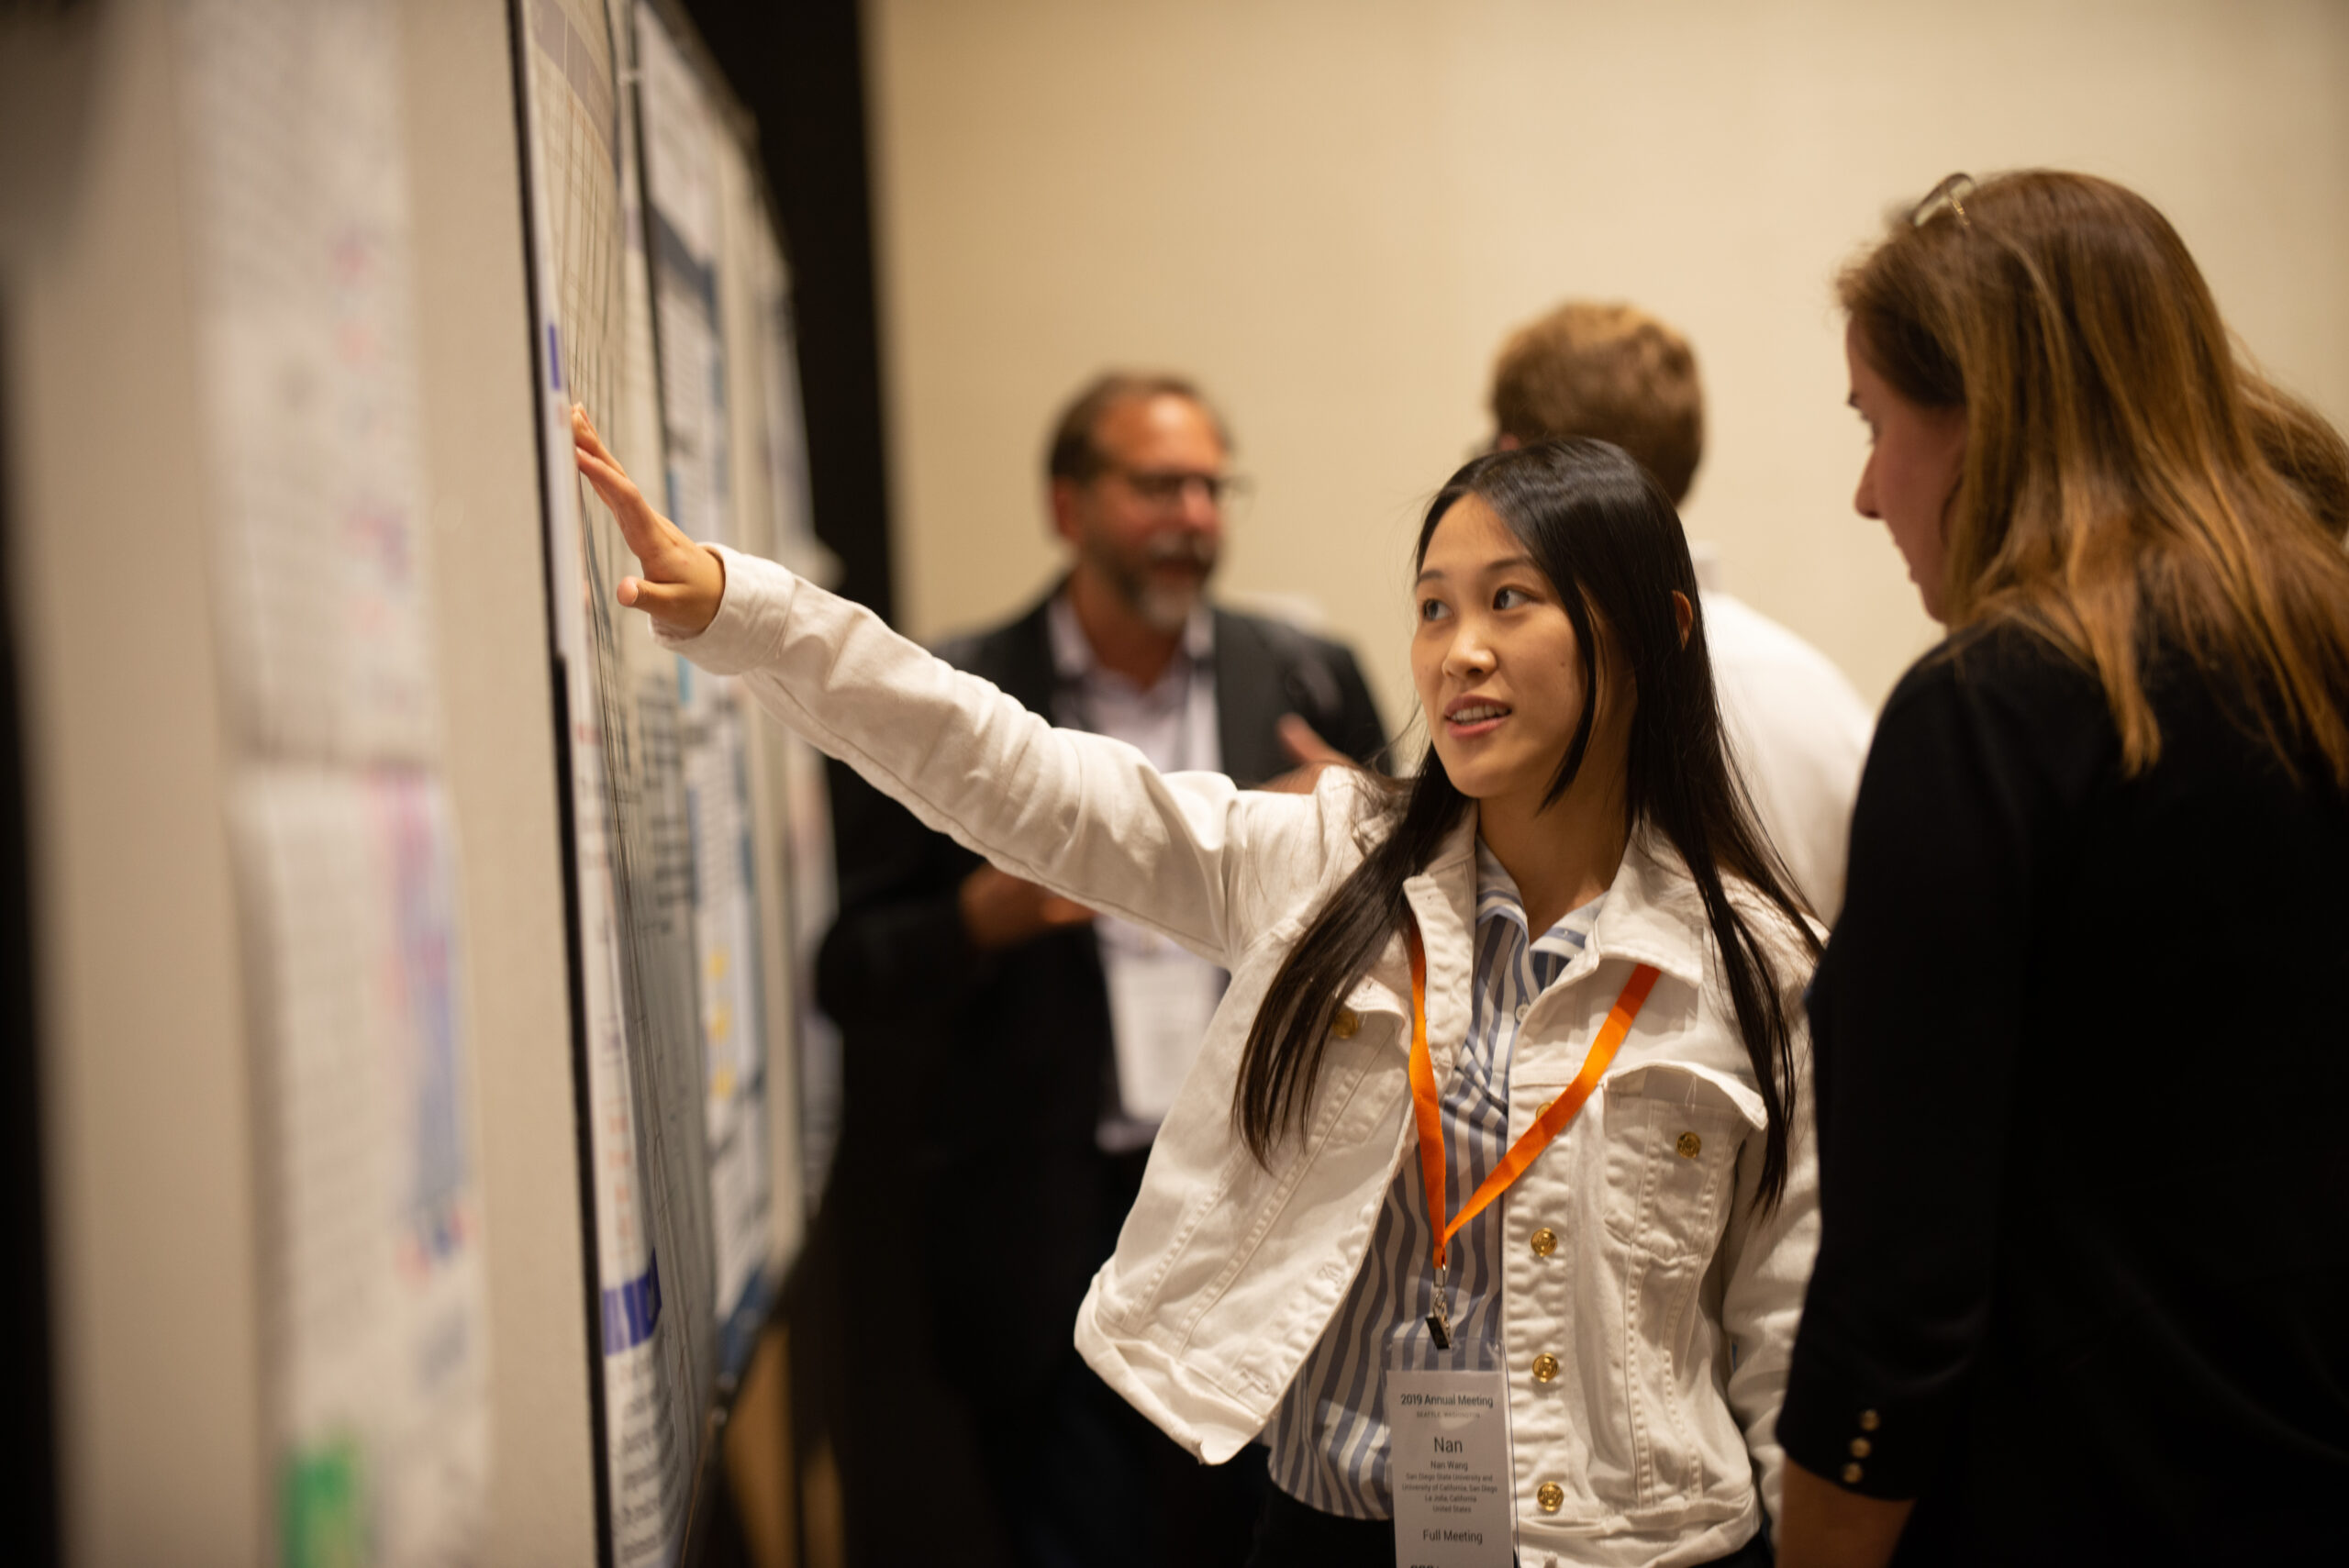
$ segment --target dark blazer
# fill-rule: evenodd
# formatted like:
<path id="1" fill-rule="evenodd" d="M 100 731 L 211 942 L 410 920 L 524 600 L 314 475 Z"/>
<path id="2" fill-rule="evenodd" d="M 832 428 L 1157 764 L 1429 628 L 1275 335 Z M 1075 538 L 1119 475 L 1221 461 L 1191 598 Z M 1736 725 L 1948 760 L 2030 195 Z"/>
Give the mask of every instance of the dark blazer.
<path id="1" fill-rule="evenodd" d="M 841 771 L 833 806 L 841 862 L 841 912 L 818 955 L 818 1002 L 843 1028 L 847 1108 L 843 1140 L 892 1136 L 920 1167 L 928 1196 L 918 1229 L 941 1372 L 981 1396 L 1027 1398 L 1073 1356 L 1071 1326 L 1120 1214 L 1095 1133 L 1112 1085 L 1108 994 L 1091 928 L 1063 929 L 1000 954 L 974 951 L 962 926 L 957 892 L 979 859 Z M 1375 705 L 1349 650 L 1268 618 L 1215 611 L 1213 664 L 1223 771 L 1248 786 L 1289 770 L 1275 728 L 1285 713 L 1298 713 L 1337 749 L 1368 763 L 1386 744 Z M 1044 602 L 1005 627 L 941 645 L 940 654 L 1049 717 L 1056 684 Z"/>
<path id="2" fill-rule="evenodd" d="M 2007 630 L 1949 645 L 1910 671 L 1887 703 L 1866 765 L 1854 818 L 1847 901 L 1811 989 L 1823 1235 L 1776 1432 L 1790 1459 L 1865 1494 L 1918 1499 L 1897 1562 L 2085 1564 L 2349 1562 L 2349 806 L 2313 755 L 2292 779 L 2227 693 L 2175 652 L 2154 659 L 2146 684 L 2162 731 L 2159 761 L 2132 776 L 2098 681 L 2025 634 Z"/>

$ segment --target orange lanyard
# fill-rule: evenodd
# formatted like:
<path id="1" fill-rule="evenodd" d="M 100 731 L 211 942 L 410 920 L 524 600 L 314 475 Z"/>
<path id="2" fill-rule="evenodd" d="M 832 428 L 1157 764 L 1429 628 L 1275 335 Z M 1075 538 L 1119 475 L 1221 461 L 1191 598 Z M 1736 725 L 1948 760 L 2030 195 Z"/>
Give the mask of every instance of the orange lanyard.
<path id="1" fill-rule="evenodd" d="M 1414 1012 L 1409 1065 L 1422 1176 L 1431 1224 L 1434 1230 L 1433 1257 L 1437 1288 L 1436 1311 L 1428 1319 L 1439 1349 L 1449 1349 L 1450 1327 L 1444 1282 L 1450 1240 L 1522 1174 L 1583 1107 L 1622 1042 L 1660 973 L 1653 965 L 1639 964 L 1620 991 L 1575 1080 L 1550 1102 L 1452 1219 L 1444 1220 L 1447 1180 L 1439 1091 L 1434 1081 L 1427 1040 L 1426 955 L 1416 917 L 1409 917 L 1406 931 L 1410 961 Z"/>

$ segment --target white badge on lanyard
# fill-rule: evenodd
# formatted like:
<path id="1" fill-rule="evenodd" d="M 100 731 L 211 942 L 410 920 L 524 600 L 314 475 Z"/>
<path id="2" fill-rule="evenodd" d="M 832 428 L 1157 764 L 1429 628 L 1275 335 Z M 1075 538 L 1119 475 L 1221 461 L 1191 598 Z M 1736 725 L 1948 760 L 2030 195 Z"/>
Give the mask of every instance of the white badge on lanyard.
<path id="1" fill-rule="evenodd" d="M 1500 1369 L 1419 1371 L 1388 1368 L 1384 1400 L 1390 1435 L 1390 1470 L 1397 1568 L 1507 1568 L 1514 1561 L 1511 1451 L 1506 1373 Z"/>
<path id="2" fill-rule="evenodd" d="M 1542 1109 L 1480 1185 L 1449 1219 L 1441 1104 L 1427 1039 L 1427 956 L 1415 914 L 1405 926 L 1413 995 L 1413 1038 L 1408 1063 L 1423 1184 L 1433 1239 L 1434 1308 L 1427 1319 L 1431 1340 L 1453 1370 L 1415 1371 L 1389 1366 L 1385 1385 L 1398 1568 L 1505 1568 L 1514 1557 L 1509 1416 L 1506 1374 L 1498 1368 L 1471 1371 L 1464 1363 L 1482 1347 L 1457 1346 L 1449 1307 L 1448 1247 L 1453 1237 L 1507 1190 L 1577 1114 L 1630 1029 L 1660 973 L 1652 965 L 1637 965 L 1593 1041 L 1577 1078 Z"/>

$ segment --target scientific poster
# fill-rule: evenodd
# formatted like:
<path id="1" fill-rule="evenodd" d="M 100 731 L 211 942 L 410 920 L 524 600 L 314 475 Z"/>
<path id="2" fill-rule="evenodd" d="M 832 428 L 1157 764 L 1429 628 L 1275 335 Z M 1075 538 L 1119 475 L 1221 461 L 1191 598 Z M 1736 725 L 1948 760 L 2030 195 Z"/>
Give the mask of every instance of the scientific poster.
<path id="1" fill-rule="evenodd" d="M 787 842 L 785 895 L 796 1064 L 795 1120 L 804 1212 L 812 1216 L 821 1199 L 839 1131 L 842 1090 L 841 1037 L 836 1024 L 817 1006 L 815 972 L 818 951 L 837 914 L 838 901 L 825 758 L 812 745 L 778 728 L 773 737 Z M 745 166 L 724 209 L 742 271 L 745 321 L 729 336 L 755 347 L 759 389 L 755 446 L 767 510 L 764 521 L 774 556 L 810 581 L 838 588 L 841 564 L 814 534 L 789 272 L 770 213 Z"/>
<path id="2" fill-rule="evenodd" d="M 271 1304 L 273 1404 L 281 1429 L 275 1516 L 282 1564 L 447 1564 L 474 1562 L 483 1530 L 488 1433 L 485 1310 L 454 933 L 453 845 L 444 789 L 421 771 L 255 763 L 241 768 L 231 790 L 230 842 L 236 863 L 260 1086 L 267 1223 L 263 1297 Z"/>
<path id="3" fill-rule="evenodd" d="M 205 447 L 217 521 L 218 662 L 229 716 L 227 837 L 233 859 L 254 1075 L 264 1385 L 276 1558 L 282 1564 L 459 1564 L 478 1560 L 486 1488 L 489 1352 L 452 819 L 443 782 L 427 562 L 395 20 L 388 0 L 194 0 L 178 13 L 190 261 Z"/>
<path id="4" fill-rule="evenodd" d="M 708 1162 L 720 1369 L 740 1375 L 774 1287 L 765 1272 L 772 1248 L 766 1003 L 761 984 L 761 933 L 751 795 L 752 707 L 738 683 L 679 662 L 677 673 L 685 780 L 692 832 Z M 759 551 L 768 545 L 744 536 L 731 481 L 728 350 L 719 306 L 721 128 L 700 81 L 651 6 L 636 11 L 647 206 L 645 224 L 657 339 L 664 466 L 663 506 L 690 537 Z"/>
<path id="5" fill-rule="evenodd" d="M 617 527 L 575 474 L 567 410 L 584 402 L 624 465 L 644 479 L 662 472 L 657 399 L 651 396 L 651 310 L 639 216 L 631 96 L 618 90 L 632 22 L 621 0 L 518 0 L 535 304 L 538 314 L 552 624 L 563 699 L 574 875 L 575 948 L 591 1162 L 588 1196 L 600 1300 L 602 1467 L 612 1561 L 622 1565 L 671 1563 L 681 1552 L 715 1367 L 713 1254 L 693 906 L 695 870 L 683 770 L 676 666 L 615 604 L 614 588 L 631 565 Z"/>

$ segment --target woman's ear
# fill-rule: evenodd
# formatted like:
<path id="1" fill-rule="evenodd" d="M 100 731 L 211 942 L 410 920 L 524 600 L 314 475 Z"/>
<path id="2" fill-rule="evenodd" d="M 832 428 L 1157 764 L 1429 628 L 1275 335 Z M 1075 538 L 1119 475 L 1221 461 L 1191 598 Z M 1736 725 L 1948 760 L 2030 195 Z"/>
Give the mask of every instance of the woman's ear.
<path id="1" fill-rule="evenodd" d="M 1686 649 L 1692 628 L 1694 616 L 1693 606 L 1688 597 L 1675 589 L 1672 595 L 1680 646 Z"/>

